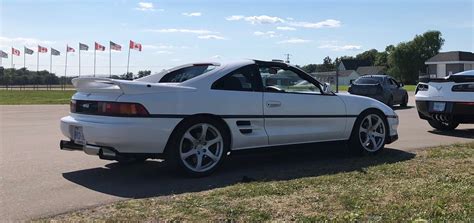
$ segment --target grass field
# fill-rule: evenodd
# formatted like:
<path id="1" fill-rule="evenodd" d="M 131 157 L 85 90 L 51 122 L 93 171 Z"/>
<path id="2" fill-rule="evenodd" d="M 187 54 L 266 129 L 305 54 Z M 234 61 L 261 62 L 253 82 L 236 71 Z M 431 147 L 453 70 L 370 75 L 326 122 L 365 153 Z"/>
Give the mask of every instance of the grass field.
<path id="1" fill-rule="evenodd" d="M 75 92 L 74 90 L 64 90 L 66 91 L 58 90 L 0 90 L 0 105 L 10 105 L 33 104 L 68 104 L 71 97 Z"/>
<path id="2" fill-rule="evenodd" d="M 39 221 L 101 222 L 144 221 L 150 222 L 171 221 L 227 221 L 248 222 L 271 221 L 300 221 L 304 222 L 325 221 L 348 222 L 361 221 L 394 222 L 432 221 L 437 222 L 453 221 L 472 222 L 474 218 L 474 143 L 469 144 L 444 146 L 419 151 L 408 158 L 402 159 L 388 153 L 382 153 L 375 157 L 347 158 L 346 165 L 367 166 L 355 171 L 341 171 L 317 176 L 301 177 L 288 180 L 264 180 L 247 183 L 237 183 L 225 187 L 198 192 L 193 192 L 163 197 L 129 200 L 91 209 L 68 213 Z M 377 164 L 377 159 L 386 161 Z M 386 162 L 390 159 L 396 159 L 396 161 Z M 324 168 L 332 169 L 330 165 Z"/>

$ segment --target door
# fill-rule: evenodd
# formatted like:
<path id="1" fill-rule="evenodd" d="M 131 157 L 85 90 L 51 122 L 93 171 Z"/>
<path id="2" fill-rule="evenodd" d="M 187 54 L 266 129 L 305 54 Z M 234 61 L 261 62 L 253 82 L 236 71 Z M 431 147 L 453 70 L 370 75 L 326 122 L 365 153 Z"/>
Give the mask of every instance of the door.
<path id="1" fill-rule="evenodd" d="M 268 135 L 270 145 L 276 145 L 311 142 L 339 140 L 343 137 L 346 126 L 346 111 L 344 102 L 337 96 L 333 94 L 323 94 L 319 83 L 303 72 L 295 68 L 287 67 L 280 67 L 260 66 L 260 72 L 263 78 L 264 92 L 263 100 L 264 104 L 264 109 L 265 129 Z M 274 79 L 290 80 L 283 82 L 285 85 L 274 85 Z"/>
<path id="2" fill-rule="evenodd" d="M 395 103 L 401 103 L 403 100 L 404 95 L 404 91 L 398 82 L 391 78 L 389 78 L 388 81 L 390 89 L 394 98 L 393 98 Z"/>
<path id="3" fill-rule="evenodd" d="M 213 97 L 216 101 L 223 101 L 222 105 L 217 108 L 219 114 L 228 125 L 232 135 L 232 149 L 241 149 L 253 147 L 268 146 L 268 137 L 265 131 L 264 124 L 262 98 L 263 100 L 262 84 L 258 69 L 256 65 L 248 65 L 231 72 L 213 83 L 211 89 Z M 211 106 L 215 106 L 215 100 Z"/>

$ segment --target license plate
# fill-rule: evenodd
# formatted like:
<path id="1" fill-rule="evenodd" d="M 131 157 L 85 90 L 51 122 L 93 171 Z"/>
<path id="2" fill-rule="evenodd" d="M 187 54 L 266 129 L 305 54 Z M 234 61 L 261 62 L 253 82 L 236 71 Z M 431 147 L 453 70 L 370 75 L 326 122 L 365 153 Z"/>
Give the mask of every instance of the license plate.
<path id="1" fill-rule="evenodd" d="M 76 144 L 85 145 L 86 143 L 83 133 L 83 128 L 80 126 L 72 126 L 72 138 L 73 140 Z"/>
<path id="2" fill-rule="evenodd" d="M 445 110 L 446 104 L 445 102 L 434 102 L 433 105 L 433 111 L 438 112 L 443 112 Z"/>

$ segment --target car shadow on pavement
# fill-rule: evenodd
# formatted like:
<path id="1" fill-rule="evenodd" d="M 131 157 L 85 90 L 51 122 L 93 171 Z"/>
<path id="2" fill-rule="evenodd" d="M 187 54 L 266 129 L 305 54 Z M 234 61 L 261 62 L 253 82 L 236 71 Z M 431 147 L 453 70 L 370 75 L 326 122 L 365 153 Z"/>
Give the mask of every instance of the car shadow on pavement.
<path id="1" fill-rule="evenodd" d="M 323 144 L 313 144 L 302 146 L 290 146 L 274 149 L 263 149 L 233 153 L 222 167 L 211 176 L 200 178 L 190 178 L 179 174 L 164 167 L 164 162 L 151 160 L 141 164 L 122 166 L 114 162 L 102 167 L 63 173 L 65 179 L 95 191 L 124 198 L 143 198 L 201 191 L 254 181 L 271 181 L 288 180 L 306 177 L 311 177 L 353 171 L 360 171 L 365 174 L 365 168 L 381 164 L 392 163 L 408 160 L 414 158 L 415 154 L 395 149 L 386 149 L 375 156 L 357 157 L 346 155 L 347 146 L 336 143 L 327 143 Z"/>
<path id="2" fill-rule="evenodd" d="M 474 139 L 474 129 L 457 129 L 449 131 L 444 131 L 432 130 L 428 131 L 428 132 L 439 135 L 455 137 L 462 138 L 470 139 Z"/>

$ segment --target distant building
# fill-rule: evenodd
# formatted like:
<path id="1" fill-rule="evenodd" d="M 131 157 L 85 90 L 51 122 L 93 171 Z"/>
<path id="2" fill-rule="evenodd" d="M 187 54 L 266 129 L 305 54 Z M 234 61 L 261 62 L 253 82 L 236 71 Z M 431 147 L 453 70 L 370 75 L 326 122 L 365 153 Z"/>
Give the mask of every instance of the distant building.
<path id="1" fill-rule="evenodd" d="M 359 66 L 356 71 L 360 76 L 369 75 L 384 75 L 385 73 L 385 67 L 383 66 Z"/>
<path id="2" fill-rule="evenodd" d="M 454 51 L 449 52 L 444 52 L 440 53 L 429 59 L 425 63 L 427 66 L 427 74 L 431 77 L 435 77 L 439 78 L 444 77 L 448 75 L 460 72 L 467 70 L 474 70 L 474 55 L 472 52 Z"/>
<path id="3" fill-rule="evenodd" d="M 331 85 L 335 85 L 336 83 L 335 78 L 336 80 L 336 71 L 332 71 L 328 72 L 318 72 L 310 73 L 310 75 L 317 79 L 319 82 L 326 83 L 330 83 Z M 339 85 L 350 85 L 350 81 L 358 78 L 361 76 L 354 70 L 340 70 L 339 73 Z"/>
<path id="4" fill-rule="evenodd" d="M 371 65 L 370 61 L 366 60 L 350 59 L 342 59 L 340 63 L 339 64 L 338 69 L 342 71 L 343 70 L 356 70 L 360 67 L 367 66 L 371 66 Z"/>

